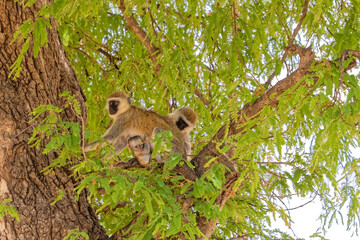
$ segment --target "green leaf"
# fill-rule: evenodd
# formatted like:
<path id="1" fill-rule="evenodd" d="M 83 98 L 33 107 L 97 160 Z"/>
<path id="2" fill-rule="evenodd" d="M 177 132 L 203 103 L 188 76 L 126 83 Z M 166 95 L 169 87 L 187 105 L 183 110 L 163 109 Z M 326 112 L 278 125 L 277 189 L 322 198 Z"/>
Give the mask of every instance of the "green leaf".
<path id="1" fill-rule="evenodd" d="M 213 165 L 209 172 L 209 176 L 208 177 L 212 182 L 217 189 L 221 189 L 223 184 L 225 183 L 225 169 L 224 165 L 220 164 L 216 164 L 214 165 Z"/>
<path id="2" fill-rule="evenodd" d="M 16 221 L 20 222 L 20 221 L 17 210 L 16 210 L 14 206 L 10 205 L 8 208 L 9 215 L 13 217 L 13 219 L 14 217 Z"/>
<path id="3" fill-rule="evenodd" d="M 50 205 L 54 205 L 55 204 L 63 198 L 64 194 L 62 190 L 60 188 L 58 191 L 58 195 L 57 196 L 54 200 Z"/>
<path id="4" fill-rule="evenodd" d="M 144 190 L 143 192 L 145 199 L 145 205 L 146 209 L 149 214 L 150 217 L 154 217 L 154 211 L 152 205 L 152 198 L 148 192 Z"/>
<path id="5" fill-rule="evenodd" d="M 86 239 L 89 239 L 89 237 L 86 233 L 82 232 L 79 233 L 79 234 Z"/>
<path id="6" fill-rule="evenodd" d="M 293 178 L 293 181 L 297 183 L 299 180 L 302 174 L 302 171 L 300 169 L 296 169 L 298 170 L 295 170 Z"/>
<path id="7" fill-rule="evenodd" d="M 9 75 L 10 78 L 13 74 L 15 72 L 14 78 L 20 77 L 19 76 L 22 69 L 20 65 L 24 57 L 24 54 L 28 51 L 30 42 L 30 38 L 28 38 L 25 42 L 23 46 L 19 55 L 16 60 L 11 66 L 10 68 L 12 69 Z"/>
<path id="8" fill-rule="evenodd" d="M 46 23 L 44 19 L 40 17 L 37 20 L 35 23 L 35 28 L 33 32 L 34 41 L 33 52 L 34 57 L 36 58 L 38 54 L 41 47 L 45 44 L 47 44 L 47 38 Z"/>
<path id="9" fill-rule="evenodd" d="M 230 151 L 231 146 L 230 145 L 226 145 L 221 149 L 220 149 L 219 153 L 222 154 L 226 153 L 229 149 Z"/>
<path id="10" fill-rule="evenodd" d="M 163 178 L 167 178 L 169 176 L 170 172 L 182 159 L 179 152 L 174 154 L 173 153 L 165 163 L 163 169 Z"/>
<path id="11" fill-rule="evenodd" d="M 282 64 L 281 61 L 277 61 L 275 67 L 275 74 L 278 75 L 280 74 L 282 68 Z"/>
<path id="12" fill-rule="evenodd" d="M 204 185 L 203 180 L 197 179 L 198 180 L 194 183 L 193 188 L 193 195 L 197 198 L 202 198 L 205 193 L 205 189 Z"/>
<path id="13" fill-rule="evenodd" d="M 109 180 L 110 179 L 105 178 L 101 178 L 99 179 L 100 185 L 100 187 L 104 188 L 107 194 L 109 194 L 111 191 Z"/>
<path id="14" fill-rule="evenodd" d="M 10 45 L 14 43 L 15 41 L 19 41 L 25 39 L 27 39 L 27 41 L 31 41 L 30 40 L 28 37 L 28 36 L 32 31 L 34 27 L 33 22 L 34 21 L 30 18 L 31 19 L 27 19 L 17 30 L 14 34 L 13 39 L 10 43 Z M 25 53 L 27 51 L 26 49 Z M 21 38 L 20 36 L 21 34 Z"/>

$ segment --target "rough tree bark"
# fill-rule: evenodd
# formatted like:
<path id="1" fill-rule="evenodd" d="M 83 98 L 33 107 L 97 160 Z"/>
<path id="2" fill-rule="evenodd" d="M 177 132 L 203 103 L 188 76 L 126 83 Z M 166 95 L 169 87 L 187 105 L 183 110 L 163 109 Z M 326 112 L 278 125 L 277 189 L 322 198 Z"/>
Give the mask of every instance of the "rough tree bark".
<path id="1" fill-rule="evenodd" d="M 68 177 L 69 173 L 64 169 L 57 169 L 55 174 L 44 175 L 41 171 L 56 156 L 46 156 L 41 154 L 41 149 L 30 148 L 27 143 L 32 131 L 32 125 L 28 123 L 30 119 L 30 113 L 33 109 L 41 104 L 61 105 L 61 99 L 57 96 L 66 90 L 78 95 L 81 103 L 85 100 L 74 72 L 69 64 L 54 24 L 52 30 L 48 31 L 49 46 L 41 50 L 36 60 L 31 52 L 26 54 L 22 65 L 23 69 L 19 78 L 15 79 L 9 78 L 10 67 L 20 53 L 22 44 L 9 44 L 14 33 L 24 20 L 34 17 L 34 13 L 41 7 L 39 1 L 34 7 L 23 9 L 20 3 L 16 3 L 12 0 L 0 0 L 0 137 L 0 201 L 4 199 L 13 199 L 13 203 L 19 214 L 20 222 L 15 221 L 12 217 L 8 216 L 0 220 L 0 239 L 62 239 L 70 229 L 78 229 L 87 233 L 91 239 L 107 239 L 105 231 L 100 225 L 94 212 L 86 200 L 85 193 L 81 196 L 78 202 L 74 201 L 74 195 L 73 188 L 76 183 Z M 54 205 L 49 205 L 57 195 L 58 189 L 62 189 L 66 196 Z M 63 117 L 67 120 L 76 120 L 71 112 L 66 112 Z"/>

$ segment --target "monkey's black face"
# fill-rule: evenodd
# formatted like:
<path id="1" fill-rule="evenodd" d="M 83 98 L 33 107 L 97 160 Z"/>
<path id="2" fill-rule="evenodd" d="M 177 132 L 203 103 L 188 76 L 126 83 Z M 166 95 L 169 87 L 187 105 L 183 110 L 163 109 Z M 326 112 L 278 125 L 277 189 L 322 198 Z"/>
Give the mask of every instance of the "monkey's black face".
<path id="1" fill-rule="evenodd" d="M 181 117 L 177 120 L 179 121 L 176 121 L 176 124 L 180 131 L 181 130 L 182 130 L 189 126 Z"/>
<path id="2" fill-rule="evenodd" d="M 119 104 L 120 104 L 120 101 L 116 100 L 112 100 L 108 102 L 109 106 L 109 111 L 110 115 L 113 115 L 117 113 Z"/>

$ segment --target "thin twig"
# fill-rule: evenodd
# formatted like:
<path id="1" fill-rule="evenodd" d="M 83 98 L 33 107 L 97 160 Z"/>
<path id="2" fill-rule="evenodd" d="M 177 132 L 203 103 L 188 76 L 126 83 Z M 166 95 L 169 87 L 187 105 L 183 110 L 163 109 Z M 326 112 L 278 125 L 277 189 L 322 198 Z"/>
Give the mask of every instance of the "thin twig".
<path id="1" fill-rule="evenodd" d="M 103 73 L 104 75 L 108 75 L 107 74 L 106 70 L 101 67 L 99 63 L 88 54 L 83 50 L 77 47 L 68 46 L 68 48 L 70 48 L 78 51 L 85 55 L 94 65 L 98 65 Z"/>
<path id="2" fill-rule="evenodd" d="M 115 62 L 115 57 L 113 56 L 112 55 L 101 48 L 98 48 L 97 50 L 98 52 L 103 54 L 103 55 L 109 59 L 111 65 L 113 65 L 115 69 L 119 71 L 119 68 Z"/>

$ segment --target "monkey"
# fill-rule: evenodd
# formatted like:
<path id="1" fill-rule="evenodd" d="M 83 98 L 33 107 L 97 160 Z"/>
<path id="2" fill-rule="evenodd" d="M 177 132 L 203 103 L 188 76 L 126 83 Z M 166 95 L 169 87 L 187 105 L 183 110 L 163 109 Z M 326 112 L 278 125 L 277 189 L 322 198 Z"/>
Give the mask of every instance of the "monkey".
<path id="1" fill-rule="evenodd" d="M 133 151 L 134 155 L 140 164 L 141 161 L 142 162 L 150 162 L 152 157 L 152 155 L 154 148 L 154 143 L 150 141 L 153 139 L 156 134 L 165 130 L 163 130 L 159 128 L 155 128 L 151 137 L 147 136 L 146 135 L 144 139 L 137 135 L 130 138 L 129 137 L 128 144 L 129 148 Z M 162 161 L 162 157 L 158 153 L 155 157 L 156 161 L 160 163 Z M 172 146 L 174 147 L 169 151 L 174 152 L 179 152 L 176 147 Z"/>
<path id="2" fill-rule="evenodd" d="M 183 107 L 167 115 L 176 125 L 180 131 L 183 135 L 184 139 L 184 146 L 186 155 L 188 161 L 191 160 L 191 155 L 190 157 L 191 152 L 190 133 L 193 129 L 198 119 L 196 112 L 192 109 L 188 107 Z M 141 161 L 146 161 L 151 158 L 151 155 L 154 148 L 153 144 L 148 141 L 149 138 L 143 139 L 139 136 L 136 136 L 128 140 L 130 150 L 133 150 L 134 154 L 137 159 L 146 158 Z M 163 130 L 155 127 L 151 139 L 154 137 L 156 133 L 157 133 Z M 161 158 L 158 154 L 155 159 L 159 162 Z M 171 152 L 176 152 L 176 149 L 172 149 Z"/>
<path id="3" fill-rule="evenodd" d="M 187 144 L 184 134 L 179 129 L 173 119 L 168 116 L 161 115 L 151 110 L 147 110 L 131 105 L 131 99 L 125 92 L 114 92 L 107 97 L 106 108 L 112 120 L 112 124 L 102 136 L 107 141 L 115 147 L 115 153 L 118 154 L 127 146 L 131 147 L 141 166 L 147 166 L 151 159 L 151 145 L 149 142 L 150 136 L 153 136 L 154 130 L 157 131 L 161 130 L 166 131 L 171 131 L 174 137 L 172 142 L 173 144 L 172 152 L 177 152 L 184 156 L 186 155 L 187 149 Z M 85 146 L 85 151 L 89 151 L 103 146 L 95 140 Z"/>
<path id="4" fill-rule="evenodd" d="M 174 111 L 174 112 L 167 115 L 168 116 L 174 121 L 178 128 L 182 133 L 185 139 L 185 146 L 186 150 L 187 160 L 191 160 L 191 148 L 190 137 L 190 133 L 194 128 L 197 122 L 198 118 L 198 116 L 194 110 L 189 107 L 181 107 L 181 108 Z"/>
<path id="5" fill-rule="evenodd" d="M 130 138 L 129 138 L 128 142 L 129 148 L 133 151 L 134 155 L 138 161 L 140 163 L 147 163 L 151 161 L 152 152 L 150 140 L 149 142 L 149 136 L 145 136 L 145 138 L 143 139 L 138 135 L 137 135 Z"/>

